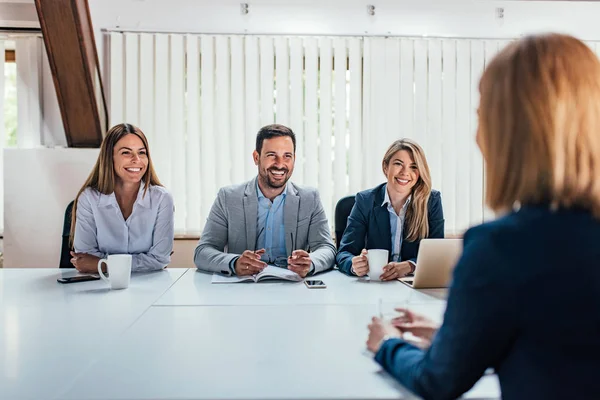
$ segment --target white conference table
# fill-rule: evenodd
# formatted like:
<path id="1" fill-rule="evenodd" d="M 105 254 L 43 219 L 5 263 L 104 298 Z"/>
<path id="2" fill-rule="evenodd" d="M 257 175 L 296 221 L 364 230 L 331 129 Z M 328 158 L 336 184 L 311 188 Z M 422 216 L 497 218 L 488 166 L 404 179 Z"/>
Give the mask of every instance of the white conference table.
<path id="1" fill-rule="evenodd" d="M 110 291 L 106 283 L 99 281 L 65 284 L 57 283 L 56 279 L 63 276 L 72 276 L 78 273 L 73 269 L 40 268 L 36 269 L 0 269 L 0 399 L 49 399 L 55 397 L 96 359 L 100 358 L 111 344 L 116 339 L 131 325 L 178 279 L 185 273 L 186 269 L 168 269 L 164 271 L 133 275 L 128 290 Z"/>
<path id="2" fill-rule="evenodd" d="M 309 289 L 301 282 L 289 282 L 283 281 L 273 282 L 222 284 L 211 284 L 212 275 L 192 269 L 180 279 L 174 287 L 163 295 L 154 305 L 161 306 L 202 306 L 225 305 L 291 305 L 344 304 L 348 305 L 369 304 L 376 305 L 380 298 L 386 301 L 398 301 L 398 303 L 445 302 L 445 290 L 414 290 L 398 281 L 388 282 L 370 282 L 365 279 L 347 276 L 337 270 L 319 274 L 309 278 L 323 280 L 328 287 L 324 289 Z"/>
<path id="3" fill-rule="evenodd" d="M 108 354 L 83 374 L 60 398 L 65 399 L 336 399 L 393 399 L 414 397 L 382 371 L 365 349 L 366 325 L 376 308 L 370 305 L 274 305 L 268 306 L 151 307 L 125 334 Z M 498 398 L 498 390 L 496 378 L 491 376 L 481 380 L 468 396 L 474 398 Z"/>
<path id="4" fill-rule="evenodd" d="M 66 285 L 53 284 L 60 274 L 55 270 L 0 270 L 0 300 L 8 302 L 0 306 L 1 333 L 0 346 L 0 398 L 113 399 L 255 399 L 412 398 L 410 394 L 380 369 L 365 349 L 368 322 L 377 311 L 378 300 L 406 305 L 440 321 L 445 307 L 444 292 L 416 291 L 398 282 L 380 283 L 362 281 L 333 271 L 317 276 L 327 283 L 327 289 L 307 289 L 303 283 L 284 282 L 231 284 L 210 284 L 211 276 L 197 271 L 170 268 L 165 272 L 133 277 L 130 288 L 123 291 L 108 291 L 100 281 Z M 486 376 L 465 396 L 473 398 L 500 398 L 496 376 Z"/>

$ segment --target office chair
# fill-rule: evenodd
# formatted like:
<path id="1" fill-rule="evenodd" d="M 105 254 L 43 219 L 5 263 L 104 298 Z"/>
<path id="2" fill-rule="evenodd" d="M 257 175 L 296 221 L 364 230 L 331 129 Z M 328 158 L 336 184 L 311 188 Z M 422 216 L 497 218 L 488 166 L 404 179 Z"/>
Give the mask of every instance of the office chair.
<path id="1" fill-rule="evenodd" d="M 60 258 L 59 268 L 74 268 L 70 261 L 71 256 L 70 254 L 71 248 L 69 245 L 69 241 L 71 225 L 71 217 L 74 201 L 71 201 L 68 205 L 65 212 L 64 219 L 62 237 L 61 255 Z"/>
<path id="2" fill-rule="evenodd" d="M 337 203 L 335 209 L 334 226 L 335 232 L 336 248 L 339 249 L 340 245 L 341 239 L 346 228 L 347 220 L 350 213 L 354 205 L 355 201 L 355 195 L 351 195 L 341 198 Z"/>

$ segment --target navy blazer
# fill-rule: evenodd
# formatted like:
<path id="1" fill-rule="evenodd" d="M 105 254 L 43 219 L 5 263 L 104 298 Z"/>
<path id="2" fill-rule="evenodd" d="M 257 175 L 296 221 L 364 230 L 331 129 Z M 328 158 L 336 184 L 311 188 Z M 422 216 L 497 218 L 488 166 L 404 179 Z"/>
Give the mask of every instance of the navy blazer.
<path id="1" fill-rule="evenodd" d="M 348 218 L 347 225 L 342 238 L 336 260 L 338 267 L 342 272 L 351 275 L 352 258 L 360 254 L 363 249 L 387 249 L 389 253 L 389 261 L 391 261 L 392 251 L 392 241 L 389 211 L 386 206 L 382 206 L 385 196 L 386 184 L 384 183 L 374 188 L 357 193 L 354 205 Z M 444 219 L 440 192 L 432 190 L 428 203 L 429 238 L 444 238 Z M 401 261 L 410 260 L 416 263 L 420 240 L 411 242 L 406 239 L 407 230 L 406 223 L 402 231 L 403 237 L 400 257 Z"/>
<path id="2" fill-rule="evenodd" d="M 376 360 L 404 386 L 425 399 L 453 399 L 470 389 L 490 366 L 498 373 L 503 399 L 600 399 L 600 221 L 587 212 L 579 210 L 565 210 L 551 211 L 549 206 L 526 206 L 495 221 L 468 230 L 464 238 L 464 251 L 454 271 L 443 323 L 428 350 L 424 351 L 399 339 L 386 340 L 376 355 Z"/>

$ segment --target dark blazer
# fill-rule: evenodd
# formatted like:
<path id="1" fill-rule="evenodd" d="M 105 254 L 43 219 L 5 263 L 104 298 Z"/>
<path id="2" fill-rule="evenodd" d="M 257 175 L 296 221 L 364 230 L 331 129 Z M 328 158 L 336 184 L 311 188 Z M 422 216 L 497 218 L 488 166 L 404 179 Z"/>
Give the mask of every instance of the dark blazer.
<path id="1" fill-rule="evenodd" d="M 348 218 L 347 225 L 342 238 L 336 260 L 339 269 L 346 274 L 351 274 L 352 258 L 360 254 L 363 249 L 388 249 L 391 261 L 392 239 L 389 213 L 386 206 L 382 206 L 385 196 L 385 183 L 374 188 L 357 193 L 354 206 Z M 429 238 L 444 238 L 444 222 L 442 204 L 440 192 L 432 190 L 428 204 Z M 401 249 L 401 261 L 411 260 L 416 263 L 416 258 L 421 240 L 411 242 L 406 239 L 407 228 L 405 224 L 403 231 L 403 239 Z"/>
<path id="2" fill-rule="evenodd" d="M 488 367 L 493 367 L 498 375 L 503 399 L 600 399 L 600 221 L 585 211 L 565 210 L 551 211 L 549 206 L 527 206 L 498 220 L 468 230 L 464 238 L 464 251 L 454 271 L 443 323 L 428 350 L 423 351 L 399 339 L 385 340 L 375 359 L 403 385 L 418 395 L 428 399 L 445 399 L 456 398 L 471 388 Z"/>

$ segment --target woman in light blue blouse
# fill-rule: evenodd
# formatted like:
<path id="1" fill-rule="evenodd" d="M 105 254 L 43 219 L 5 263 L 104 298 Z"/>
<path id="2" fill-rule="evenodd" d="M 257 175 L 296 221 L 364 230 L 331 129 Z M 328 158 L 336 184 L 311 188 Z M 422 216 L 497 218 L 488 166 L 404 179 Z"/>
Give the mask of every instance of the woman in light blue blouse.
<path id="1" fill-rule="evenodd" d="M 174 208 L 172 196 L 160 183 L 152 165 L 146 137 L 139 128 L 126 123 L 114 126 L 108 132 L 102 143 L 98 159 L 90 175 L 76 197 L 72 215 L 71 240 L 74 247 L 71 262 L 80 272 L 90 273 L 97 271 L 98 261 L 110 254 L 132 254 L 132 271 L 149 271 L 163 269 L 169 264 L 173 246 L 174 234 Z"/>

